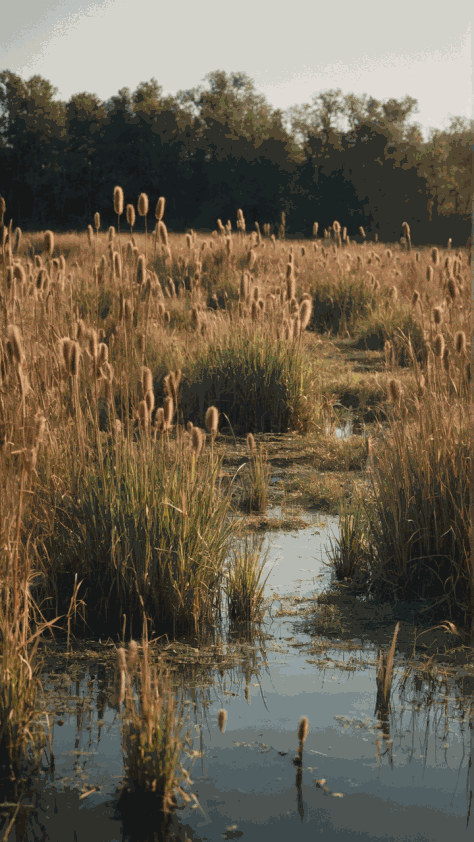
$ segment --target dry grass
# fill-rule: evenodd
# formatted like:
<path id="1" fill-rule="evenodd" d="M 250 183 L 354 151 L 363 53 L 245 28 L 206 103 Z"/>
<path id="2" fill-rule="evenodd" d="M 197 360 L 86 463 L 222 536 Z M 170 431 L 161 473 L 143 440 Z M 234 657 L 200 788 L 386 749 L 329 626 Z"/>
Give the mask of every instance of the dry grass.
<path id="1" fill-rule="evenodd" d="M 0 418 L 1 629 L 2 639 L 2 750 L 9 770 L 20 766 L 32 733 L 36 678 L 35 645 L 43 622 L 34 605 L 41 599 L 50 619 L 59 610 L 68 629 L 78 608 L 86 621 L 120 627 L 123 613 L 140 626 L 146 613 L 155 615 L 157 626 L 191 630 L 218 621 L 230 533 L 230 494 L 221 487 L 216 422 L 229 433 L 308 431 L 323 435 L 332 399 L 345 396 L 323 377 L 324 356 L 311 331 L 322 330 L 385 351 L 384 397 L 380 400 L 380 376 L 364 396 L 382 409 L 388 426 L 369 452 L 370 490 L 355 510 L 343 515 L 338 561 L 341 577 L 364 575 L 367 586 L 383 597 L 434 600 L 443 616 L 471 631 L 474 615 L 474 574 L 470 555 L 472 443 L 471 342 L 468 254 L 438 250 L 435 264 L 429 251 L 348 244 L 336 229 L 324 239 L 302 245 L 246 233 L 242 218 L 236 236 L 221 224 L 211 236 L 168 234 L 160 199 L 152 250 L 148 235 L 123 234 L 124 199 L 119 187 L 113 196 L 118 228 L 100 232 L 100 219 L 85 233 L 4 236 L 1 255 Z M 145 745 L 137 720 L 131 712 L 129 736 L 138 740 L 126 750 L 150 782 L 159 746 L 157 734 L 172 733 L 181 720 L 169 695 L 158 695 L 144 663 L 142 707 L 148 718 Z M 226 586 L 230 612 L 245 620 L 258 617 L 263 593 L 262 568 L 251 548 L 236 557 Z M 264 507 L 268 474 L 264 452 L 251 463 L 259 508 Z M 322 466 L 341 461 L 363 468 L 352 442 L 331 453 L 323 447 Z M 178 743 L 170 741 L 162 769 L 174 769 Z M 170 792 L 171 774 L 160 779 L 159 792 Z M 209 407 L 216 409 L 207 419 L 211 447 L 203 432 Z M 144 193 L 138 211 L 146 216 L 149 207 Z M 390 379 L 398 385 L 387 400 Z"/>

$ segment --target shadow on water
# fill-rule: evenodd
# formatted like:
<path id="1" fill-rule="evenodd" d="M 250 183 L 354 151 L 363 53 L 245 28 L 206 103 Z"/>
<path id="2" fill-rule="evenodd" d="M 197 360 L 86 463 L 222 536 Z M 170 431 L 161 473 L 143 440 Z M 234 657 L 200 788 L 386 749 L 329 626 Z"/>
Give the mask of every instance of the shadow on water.
<path id="1" fill-rule="evenodd" d="M 43 675 L 44 704 L 50 712 L 53 758 L 46 750 L 44 770 L 22 799 L 22 812 L 8 839 L 68 842 L 159 839 L 200 840 L 207 842 L 223 839 L 262 840 L 314 839 L 315 831 L 326 840 L 373 839 L 462 840 L 472 838 L 471 805 L 474 784 L 473 675 L 467 670 L 461 672 L 412 666 L 397 649 L 389 706 L 376 710 L 378 694 L 376 667 L 381 647 L 375 636 L 349 637 L 329 603 L 317 603 L 314 597 L 332 582 L 324 549 L 338 521 L 314 515 L 299 531 L 266 533 L 260 538 L 262 551 L 267 553 L 266 613 L 259 638 L 248 629 L 231 625 L 200 651 L 182 641 L 167 644 L 194 737 L 191 791 L 196 794 L 201 807 L 177 809 L 165 827 L 162 817 L 137 809 L 124 819 L 117 811 L 117 793 L 124 776 L 119 717 L 113 689 L 113 645 L 110 641 L 74 657 L 65 671 L 63 658 L 50 649 Z M 309 719 L 309 731 L 299 756 L 297 730 L 302 715 Z M 218 727 L 218 711 L 228 712 L 224 732 Z M 383 650 L 387 649 L 394 630 L 394 622 Z M 11 816 L 11 808 L 4 808 L 5 823 Z"/>

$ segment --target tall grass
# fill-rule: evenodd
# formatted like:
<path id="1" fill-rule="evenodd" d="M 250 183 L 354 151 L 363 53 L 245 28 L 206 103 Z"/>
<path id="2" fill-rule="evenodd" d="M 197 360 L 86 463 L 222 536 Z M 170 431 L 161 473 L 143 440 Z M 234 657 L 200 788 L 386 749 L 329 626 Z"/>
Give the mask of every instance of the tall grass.
<path id="1" fill-rule="evenodd" d="M 181 786 L 186 782 L 190 782 L 189 775 L 183 764 L 183 753 L 192 744 L 182 703 L 178 702 L 172 688 L 170 677 L 162 665 L 151 665 L 148 642 L 145 635 L 142 645 L 142 653 L 138 652 L 137 644 L 130 643 L 127 657 L 123 648 L 117 651 L 118 666 L 121 678 L 121 691 L 118 702 L 123 705 L 122 718 L 122 739 L 125 773 L 125 780 L 119 799 L 119 809 L 127 816 L 135 816 L 140 812 L 154 815 L 154 825 L 158 826 L 160 813 L 165 818 L 177 805 L 178 794 L 188 803 L 192 798 Z"/>
<path id="2" fill-rule="evenodd" d="M 241 501 L 241 505 L 243 509 L 251 513 L 264 512 L 267 506 L 269 485 L 271 476 L 271 468 L 268 461 L 268 454 L 266 449 L 261 442 L 257 443 L 252 433 L 249 433 L 247 437 L 247 444 L 249 452 L 249 458 L 243 478 L 243 495 Z"/>
<path id="3" fill-rule="evenodd" d="M 232 549 L 229 559 L 226 577 L 226 588 L 229 617 L 231 621 L 250 623 L 261 620 L 265 586 L 269 573 L 263 578 L 264 569 L 266 562 L 266 557 L 262 561 L 259 542 L 246 540 L 240 547 Z"/>
<path id="4" fill-rule="evenodd" d="M 461 397 L 438 389 L 428 391 L 420 398 L 415 397 L 410 412 L 402 395 L 398 407 L 394 407 L 389 432 L 378 444 L 369 476 L 370 490 L 357 517 L 349 513 L 345 515 L 342 534 L 334 561 L 338 575 L 352 573 L 358 568 L 366 571 L 372 592 L 380 597 L 410 600 L 424 599 L 443 616 L 464 627 L 469 627 L 474 613 L 474 578 L 471 563 L 471 547 L 470 493 L 472 448 L 472 404 Z"/>
<path id="5" fill-rule="evenodd" d="M 82 584 L 80 593 L 87 602 L 87 622 L 94 631 L 119 629 L 123 613 L 140 623 L 144 611 L 152 616 L 157 628 L 174 632 L 197 631 L 201 624 L 214 623 L 220 602 L 223 564 L 227 552 L 230 529 L 227 517 L 229 498 L 219 487 L 220 460 L 206 449 L 196 458 L 188 435 L 179 432 L 173 439 L 142 436 L 136 443 L 124 438 L 110 439 L 110 452 L 74 468 L 74 451 L 63 454 L 69 466 L 63 481 L 45 503 L 51 513 L 47 531 L 39 520 L 35 534 L 43 549 L 44 571 L 48 593 L 54 593 L 58 610 L 63 613 L 70 600 L 75 575 Z"/>
<path id="6" fill-rule="evenodd" d="M 209 345 L 197 350 L 189 366 L 181 404 L 182 410 L 189 418 L 203 419 L 206 406 L 215 405 L 223 416 L 227 418 L 234 429 L 244 432 L 285 432 L 291 429 L 308 430 L 313 412 L 311 401 L 311 364 L 301 343 L 297 341 L 276 338 L 272 332 L 244 324 L 229 333 L 219 335 Z"/>

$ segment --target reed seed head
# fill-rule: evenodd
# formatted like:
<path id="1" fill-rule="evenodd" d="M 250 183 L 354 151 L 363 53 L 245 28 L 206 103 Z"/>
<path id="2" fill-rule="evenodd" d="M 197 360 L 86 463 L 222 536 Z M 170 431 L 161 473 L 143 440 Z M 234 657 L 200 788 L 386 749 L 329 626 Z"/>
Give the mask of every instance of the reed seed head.
<path id="1" fill-rule="evenodd" d="M 221 733 L 224 733 L 227 719 L 227 713 L 224 708 L 218 711 L 218 723 Z"/>
<path id="2" fill-rule="evenodd" d="M 213 438 L 217 437 L 219 418 L 219 414 L 218 409 L 214 406 L 210 406 L 207 410 L 205 416 L 205 424 L 206 428 Z"/>
<path id="3" fill-rule="evenodd" d="M 126 209 L 126 218 L 127 222 L 131 229 L 135 224 L 135 209 L 133 205 L 131 204 L 127 204 Z"/>
<path id="4" fill-rule="evenodd" d="M 455 343 L 454 341 L 456 353 L 461 354 L 461 355 L 466 353 L 466 345 L 467 347 L 466 335 L 464 331 L 458 331 L 455 336 Z"/>
<path id="5" fill-rule="evenodd" d="M 54 235 L 52 231 L 46 230 L 44 236 L 44 245 L 43 249 L 45 254 L 51 259 L 54 249 Z"/>
<path id="6" fill-rule="evenodd" d="M 444 354 L 445 347 L 445 343 L 444 336 L 439 333 L 435 336 L 433 348 L 434 352 L 438 358 L 442 358 Z"/>
<path id="7" fill-rule="evenodd" d="M 137 207 L 139 215 L 144 217 L 148 215 L 149 205 L 148 195 L 142 192 L 139 196 Z"/>
<path id="8" fill-rule="evenodd" d="M 203 431 L 198 427 L 193 426 L 191 433 L 192 439 L 192 448 L 194 453 L 197 458 L 202 450 L 204 440 Z"/>
<path id="9" fill-rule="evenodd" d="M 115 186 L 113 194 L 114 212 L 119 216 L 121 216 L 123 212 L 124 208 L 124 194 L 123 189 L 119 186 Z"/>
<path id="10" fill-rule="evenodd" d="M 252 433 L 249 433 L 246 438 L 247 445 L 249 451 L 252 456 L 256 455 L 257 452 L 257 448 L 255 439 Z"/>
<path id="11" fill-rule="evenodd" d="M 138 258 L 137 265 L 136 278 L 137 284 L 141 286 L 145 282 L 146 278 L 146 257 L 142 254 Z"/>
<path id="12" fill-rule="evenodd" d="M 158 200 L 155 211 L 155 217 L 158 222 L 159 222 L 163 219 L 165 208 L 165 198 L 161 196 Z"/>
<path id="13" fill-rule="evenodd" d="M 101 213 L 97 212 L 94 215 L 94 226 L 97 232 L 99 230 L 101 225 L 100 214 Z"/>
<path id="14" fill-rule="evenodd" d="M 431 251 L 431 260 L 436 267 L 439 263 L 439 253 L 438 248 L 434 247 L 433 247 Z"/>
<path id="15" fill-rule="evenodd" d="M 297 735 L 298 739 L 300 743 L 304 743 L 308 734 L 309 730 L 309 722 L 307 717 L 303 716 L 300 720 Z"/>
<path id="16" fill-rule="evenodd" d="M 127 657 L 127 662 L 126 666 L 128 671 L 131 672 L 135 665 L 138 658 L 139 652 L 139 648 L 138 644 L 135 640 L 131 640 L 129 643 Z"/>
<path id="17" fill-rule="evenodd" d="M 312 300 L 305 298 L 302 302 L 300 306 L 300 313 L 301 331 L 304 331 L 308 326 L 310 322 L 312 313 Z"/>
<path id="18" fill-rule="evenodd" d="M 443 316 L 442 309 L 441 307 L 436 307 L 434 308 L 433 309 L 433 319 L 435 324 L 437 325 L 441 324 Z"/>
<path id="19" fill-rule="evenodd" d="M 70 376 L 76 377 L 78 375 L 80 356 L 81 358 L 81 350 L 80 346 L 78 342 L 71 341 L 69 345 L 68 361 L 68 365 L 69 371 Z"/>

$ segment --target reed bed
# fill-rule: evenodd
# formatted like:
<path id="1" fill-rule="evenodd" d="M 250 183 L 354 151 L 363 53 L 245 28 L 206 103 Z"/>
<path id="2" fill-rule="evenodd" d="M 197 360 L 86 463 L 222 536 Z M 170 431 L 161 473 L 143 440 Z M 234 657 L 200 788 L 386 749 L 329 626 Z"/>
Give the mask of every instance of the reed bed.
<path id="1" fill-rule="evenodd" d="M 246 540 L 238 549 L 232 549 L 228 562 L 226 578 L 226 589 L 229 619 L 238 623 L 252 623 L 261 619 L 262 613 L 264 589 L 269 573 L 263 578 L 266 559 L 261 559 L 258 542 Z"/>
<path id="2" fill-rule="evenodd" d="M 266 511 L 268 500 L 268 492 L 271 476 L 271 468 L 269 463 L 267 450 L 261 442 L 257 443 L 252 433 L 247 434 L 247 445 L 249 453 L 249 458 L 243 478 L 243 492 L 241 500 L 241 507 L 250 513 L 262 513 Z"/>
<path id="3" fill-rule="evenodd" d="M 69 464 L 64 480 L 44 505 L 55 514 L 49 517 L 48 530 L 44 532 L 42 521 L 37 524 L 35 536 L 46 562 L 43 567 L 48 591 L 54 593 L 58 612 L 63 613 L 69 602 L 76 576 L 81 585 L 80 593 L 87 602 L 86 623 L 95 632 L 120 628 L 124 612 L 140 626 L 143 611 L 152 616 L 157 629 L 174 633 L 197 632 L 201 626 L 214 625 L 219 612 L 223 564 L 229 546 L 230 526 L 228 519 L 229 491 L 220 490 L 218 479 L 221 461 L 208 447 L 199 452 L 189 434 L 177 431 L 171 439 L 166 430 L 156 439 L 143 435 L 136 443 L 125 438 L 109 441 L 110 451 L 74 471 L 74 448 L 62 455 Z"/>
<path id="4" fill-rule="evenodd" d="M 474 613 L 474 578 L 472 569 L 470 495 L 472 491 L 472 405 L 466 373 L 466 361 L 460 353 L 449 368 L 431 350 L 424 371 L 412 356 L 415 374 L 418 380 L 418 392 L 410 400 L 405 394 L 398 379 L 388 377 L 389 427 L 384 437 L 379 439 L 370 458 L 368 495 L 352 509 L 348 509 L 343 513 L 341 537 L 332 555 L 337 577 L 362 573 L 372 594 L 388 599 L 425 600 L 425 606 L 465 629 L 470 629 Z"/>
<path id="5" fill-rule="evenodd" d="M 454 623 L 473 629 L 474 582 L 469 543 L 471 526 L 472 416 L 469 269 L 470 257 L 465 250 L 416 250 L 411 239 L 389 248 L 380 243 L 351 243 L 336 224 L 323 237 L 303 244 L 286 241 L 283 215 L 279 239 L 219 224 L 210 236 L 171 234 L 166 228 L 164 199 L 155 208 L 155 231 L 149 230 L 148 198 L 141 193 L 138 211 L 148 221 L 145 235 L 134 234 L 134 217 L 119 185 L 113 195 L 117 224 L 103 232 L 98 211 L 87 232 L 58 235 L 51 231 L 19 236 L 5 226 L 1 252 L 0 423 L 2 599 L 0 622 L 3 685 L 0 715 L 4 774 L 12 774 L 31 741 L 36 688 L 35 633 L 59 614 L 67 629 L 116 633 L 125 617 L 136 631 L 148 615 L 159 632 L 186 633 L 217 624 L 225 594 L 230 613 L 246 621 L 259 617 L 264 584 L 261 563 L 250 546 L 234 559 L 224 580 L 230 545 L 231 492 L 220 485 L 221 457 L 217 448 L 225 434 L 325 430 L 325 410 L 320 387 L 320 365 L 311 333 L 319 331 L 385 350 L 387 399 L 383 408 L 389 424 L 369 455 L 369 489 L 365 499 L 343 514 L 337 554 L 339 578 L 360 576 L 369 592 L 384 598 L 424 599 Z M 264 508 L 268 475 L 263 451 L 249 461 L 256 506 Z M 417 385 L 410 397 L 399 367 L 409 367 Z M 151 720 L 166 713 L 149 703 Z M 46 620 L 35 609 L 40 604 Z"/>
<path id="6" fill-rule="evenodd" d="M 186 803 L 192 800 L 197 803 L 195 796 L 183 789 L 183 785 L 191 783 L 188 771 L 184 765 L 186 751 L 190 749 L 192 744 L 183 705 L 178 702 L 172 687 L 170 676 L 162 666 L 151 663 L 148 641 L 145 634 L 140 652 L 136 641 L 131 641 L 127 651 L 122 647 L 117 650 L 117 675 L 119 690 L 116 704 L 121 708 L 122 726 L 122 739 L 125 774 L 125 779 L 119 798 L 119 808 L 124 816 L 136 816 L 138 812 L 152 814 L 155 828 L 159 825 L 160 814 L 165 825 L 167 815 L 175 809 L 180 796 Z"/>

